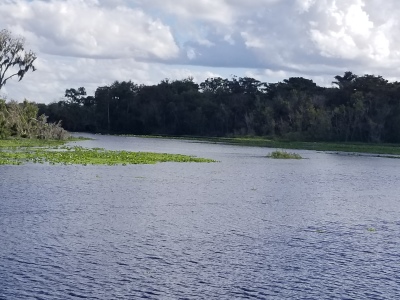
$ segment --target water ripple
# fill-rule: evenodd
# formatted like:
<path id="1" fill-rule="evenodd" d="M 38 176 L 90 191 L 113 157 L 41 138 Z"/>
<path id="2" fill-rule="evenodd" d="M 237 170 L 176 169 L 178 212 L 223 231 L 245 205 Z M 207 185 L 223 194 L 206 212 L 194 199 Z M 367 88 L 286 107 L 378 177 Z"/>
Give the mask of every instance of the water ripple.
<path id="1" fill-rule="evenodd" d="M 311 152 L 303 153 L 309 160 L 282 163 L 262 158 L 265 149 L 189 143 L 177 140 L 176 148 L 188 153 L 220 160 L 219 164 L 166 164 L 118 167 L 74 166 L 0 166 L 0 299 L 315 299 L 396 299 L 400 297 L 399 202 L 400 189 L 398 185 L 400 161 L 361 157 L 350 157 Z M 145 140 L 123 139 L 125 147 L 136 147 Z M 162 143 L 152 141 L 151 145 L 164 151 Z"/>

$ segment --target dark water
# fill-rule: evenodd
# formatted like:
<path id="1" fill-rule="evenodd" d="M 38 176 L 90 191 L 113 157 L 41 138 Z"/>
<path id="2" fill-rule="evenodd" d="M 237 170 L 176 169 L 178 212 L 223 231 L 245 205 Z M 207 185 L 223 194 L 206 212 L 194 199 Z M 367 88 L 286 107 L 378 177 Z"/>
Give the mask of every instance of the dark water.
<path id="1" fill-rule="evenodd" d="M 79 143 L 91 147 L 190 154 L 220 160 L 214 164 L 178 163 L 125 166 L 50 166 L 46 165 L 0 166 L 0 299 L 284 299 L 400 299 L 400 160 L 359 156 L 346 156 L 297 150 L 306 159 L 282 161 L 263 158 L 269 149 L 165 140 L 98 136 L 96 140 Z"/>

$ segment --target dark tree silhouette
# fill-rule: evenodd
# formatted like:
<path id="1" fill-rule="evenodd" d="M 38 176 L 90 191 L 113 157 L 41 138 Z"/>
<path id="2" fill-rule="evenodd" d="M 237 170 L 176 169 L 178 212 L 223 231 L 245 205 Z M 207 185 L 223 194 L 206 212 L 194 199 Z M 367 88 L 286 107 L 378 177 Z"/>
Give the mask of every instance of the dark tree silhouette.
<path id="1" fill-rule="evenodd" d="M 130 81 L 115 82 L 109 86 L 99 87 L 93 96 L 86 96 L 83 88 L 67 90 L 65 100 L 54 104 L 40 106 L 41 112 L 47 114 L 52 121 L 62 120 L 66 129 L 73 131 L 86 131 L 108 133 L 135 134 L 213 136 L 265 136 L 290 140 L 366 142 L 400 142 L 400 82 L 392 83 L 380 76 L 368 75 L 357 76 L 351 72 L 346 72 L 341 76 L 335 76 L 335 87 L 321 87 L 308 78 L 292 77 L 277 83 L 264 83 L 250 77 L 210 78 L 199 84 L 195 83 L 192 78 L 180 80 L 163 80 L 159 84 L 148 86 L 136 84 Z"/>
<path id="2" fill-rule="evenodd" d="M 25 41 L 22 37 L 13 37 L 10 31 L 4 29 L 0 31 L 0 89 L 6 84 L 9 79 L 15 76 L 21 81 L 26 73 L 30 70 L 35 71 L 36 69 L 33 64 L 37 57 L 35 53 L 30 50 L 27 53 L 24 49 L 24 45 Z"/>

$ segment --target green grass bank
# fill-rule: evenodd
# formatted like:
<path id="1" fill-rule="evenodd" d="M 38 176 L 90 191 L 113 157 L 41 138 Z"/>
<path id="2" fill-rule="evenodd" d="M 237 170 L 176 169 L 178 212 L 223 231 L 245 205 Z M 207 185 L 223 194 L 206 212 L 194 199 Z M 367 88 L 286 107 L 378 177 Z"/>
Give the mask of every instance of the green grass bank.
<path id="1" fill-rule="evenodd" d="M 235 145 L 252 146 L 272 148 L 306 150 L 324 151 L 335 152 L 349 152 L 364 153 L 377 154 L 396 155 L 400 155 L 400 144 L 385 144 L 363 143 L 349 143 L 327 142 L 304 142 L 298 141 L 276 140 L 266 138 L 254 137 L 234 137 L 230 138 L 220 137 L 179 137 L 157 136 L 141 136 L 144 137 L 152 137 L 182 139 L 204 141 L 212 143 L 219 143 Z"/>

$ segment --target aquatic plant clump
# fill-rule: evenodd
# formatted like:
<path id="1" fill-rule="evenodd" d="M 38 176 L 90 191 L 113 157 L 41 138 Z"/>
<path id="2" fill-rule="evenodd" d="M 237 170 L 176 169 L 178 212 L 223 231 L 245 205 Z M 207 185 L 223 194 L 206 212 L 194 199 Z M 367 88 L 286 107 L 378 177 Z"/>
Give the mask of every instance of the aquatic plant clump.
<path id="1" fill-rule="evenodd" d="M 275 159 L 302 159 L 302 158 L 299 154 L 295 153 L 291 153 L 289 152 L 276 150 L 268 154 L 267 157 Z"/>
<path id="2" fill-rule="evenodd" d="M 81 140 L 79 139 L 72 139 L 72 138 L 65 141 L 66 140 L 56 140 L 34 139 L 0 139 L 0 151 L 3 149 L 16 149 L 20 148 L 37 147 L 51 147 L 63 145 L 67 142 L 70 141 Z"/>
<path id="3" fill-rule="evenodd" d="M 119 151 L 112 151 L 99 148 L 90 149 L 77 146 L 73 147 L 64 147 L 43 149 L 41 148 L 21 148 L 10 150 L 4 150 L 0 151 L 0 164 L 17 165 L 21 164 L 25 162 L 38 163 L 63 164 L 100 165 L 117 165 L 140 164 L 153 164 L 159 162 L 214 162 L 214 160 L 195 157 L 191 156 L 176 154 L 141 152 Z"/>

